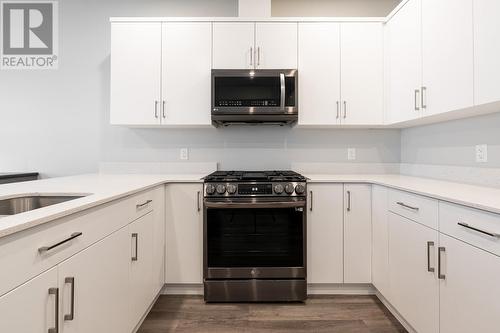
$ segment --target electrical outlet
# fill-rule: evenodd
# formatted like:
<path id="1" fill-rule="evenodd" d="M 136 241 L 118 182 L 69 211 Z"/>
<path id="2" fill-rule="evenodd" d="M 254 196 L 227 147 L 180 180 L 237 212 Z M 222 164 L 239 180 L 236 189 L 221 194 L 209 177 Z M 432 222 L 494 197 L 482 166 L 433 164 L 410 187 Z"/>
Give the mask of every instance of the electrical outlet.
<path id="1" fill-rule="evenodd" d="M 484 163 L 488 161 L 488 158 L 487 145 L 485 144 L 481 145 L 476 145 L 475 149 L 476 151 L 476 162 L 480 163 Z"/>
<path id="2" fill-rule="evenodd" d="M 180 159 L 183 160 L 188 160 L 189 158 L 189 153 L 188 148 L 181 148 L 180 151 Z"/>
<path id="3" fill-rule="evenodd" d="M 350 160 L 355 160 L 356 158 L 356 148 L 348 148 L 347 155 L 347 159 Z"/>

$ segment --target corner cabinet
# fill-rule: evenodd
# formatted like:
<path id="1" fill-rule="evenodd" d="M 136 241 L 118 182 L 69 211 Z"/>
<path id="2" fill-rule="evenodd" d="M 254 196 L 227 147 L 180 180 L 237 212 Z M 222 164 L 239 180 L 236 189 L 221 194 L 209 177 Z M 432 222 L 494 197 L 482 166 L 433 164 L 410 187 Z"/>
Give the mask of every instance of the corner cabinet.
<path id="1" fill-rule="evenodd" d="M 140 126 L 156 125 L 197 126 L 210 125 L 210 80 L 212 41 L 212 24 L 208 22 L 167 22 L 161 23 L 139 22 L 112 22 L 111 63 L 111 123 L 117 125 Z"/>

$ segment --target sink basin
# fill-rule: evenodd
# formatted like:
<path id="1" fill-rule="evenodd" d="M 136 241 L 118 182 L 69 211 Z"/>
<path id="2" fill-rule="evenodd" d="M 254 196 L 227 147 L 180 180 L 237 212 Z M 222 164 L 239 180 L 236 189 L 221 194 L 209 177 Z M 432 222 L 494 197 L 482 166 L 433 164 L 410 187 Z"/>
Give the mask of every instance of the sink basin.
<path id="1" fill-rule="evenodd" d="M 0 217 L 4 216 L 17 214 L 57 204 L 76 199 L 84 197 L 84 195 L 67 195 L 63 196 L 53 195 L 35 195 L 33 196 L 24 196 L 0 200 Z"/>

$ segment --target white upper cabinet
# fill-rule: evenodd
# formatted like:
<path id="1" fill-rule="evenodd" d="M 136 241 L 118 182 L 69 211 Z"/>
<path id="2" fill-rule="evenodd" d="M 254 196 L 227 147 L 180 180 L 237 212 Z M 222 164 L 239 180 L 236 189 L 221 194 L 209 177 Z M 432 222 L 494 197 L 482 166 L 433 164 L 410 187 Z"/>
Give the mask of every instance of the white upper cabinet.
<path id="1" fill-rule="evenodd" d="M 211 98 L 210 94 L 211 80 L 211 70 L 212 28 L 210 22 L 168 22 L 163 24 L 162 31 L 162 90 L 161 121 L 163 125 L 211 125 L 210 108 Z"/>
<path id="2" fill-rule="evenodd" d="M 478 105 L 493 102 L 500 101 L 500 39 L 497 34 L 500 30 L 500 20 L 498 14 L 500 11 L 500 1 L 496 0 L 474 0 L 474 59 L 475 67 L 474 71 L 475 75 L 474 85 L 475 89 L 475 104 Z"/>
<path id="3" fill-rule="evenodd" d="M 421 44 L 421 0 L 409 0 L 386 25 L 388 39 L 387 44 L 387 73 L 388 105 L 388 123 L 394 123 L 415 119 L 421 116 L 420 91 L 422 79 Z"/>
<path id="4" fill-rule="evenodd" d="M 215 22 L 213 25 L 213 69 L 249 69 L 254 68 L 255 45 L 255 24 L 252 22 Z"/>
<path id="5" fill-rule="evenodd" d="M 383 26 L 379 23 L 344 23 L 340 25 L 341 75 L 341 88 L 342 92 L 341 115 L 341 123 L 351 125 L 374 125 L 383 123 Z M 335 35 L 331 39 L 336 40 Z"/>
<path id="6" fill-rule="evenodd" d="M 112 36 L 111 47 L 111 115 L 110 119 L 112 124 L 129 125 L 151 125 L 160 124 L 160 109 L 161 55 L 161 23 L 143 23 L 113 23 L 111 31 Z"/>
<path id="7" fill-rule="evenodd" d="M 339 23 L 314 23 L 299 23 L 298 32 L 298 61 L 299 83 L 299 124 L 304 125 L 332 125 L 339 124 L 340 120 L 340 27 Z"/>
<path id="8" fill-rule="evenodd" d="M 255 46 L 256 50 L 255 67 L 259 69 L 293 69 L 297 68 L 297 23 L 291 22 L 258 22 L 255 26 Z"/>
<path id="9" fill-rule="evenodd" d="M 473 29 L 472 0 L 422 0 L 422 58 L 423 62 L 422 105 L 421 105 L 424 116 L 461 109 L 473 106 L 473 74 Z"/>

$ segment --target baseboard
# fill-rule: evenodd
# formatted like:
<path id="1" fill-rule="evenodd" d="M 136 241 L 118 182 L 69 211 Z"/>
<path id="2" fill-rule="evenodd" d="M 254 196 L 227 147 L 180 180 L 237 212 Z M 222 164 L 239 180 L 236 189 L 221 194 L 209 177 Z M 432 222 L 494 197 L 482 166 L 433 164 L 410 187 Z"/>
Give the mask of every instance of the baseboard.
<path id="1" fill-rule="evenodd" d="M 375 289 L 375 294 L 376 296 L 384 305 L 391 313 L 401 324 L 408 332 L 409 333 L 417 333 L 417 332 L 403 317 L 392 305 L 379 291 Z"/>
<path id="2" fill-rule="evenodd" d="M 166 295 L 203 295 L 204 293 L 203 284 L 165 284 L 161 291 L 161 294 Z"/>
<path id="3" fill-rule="evenodd" d="M 372 284 L 308 284 L 307 291 L 309 295 L 374 295 L 376 290 Z"/>

